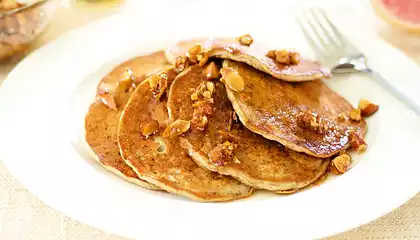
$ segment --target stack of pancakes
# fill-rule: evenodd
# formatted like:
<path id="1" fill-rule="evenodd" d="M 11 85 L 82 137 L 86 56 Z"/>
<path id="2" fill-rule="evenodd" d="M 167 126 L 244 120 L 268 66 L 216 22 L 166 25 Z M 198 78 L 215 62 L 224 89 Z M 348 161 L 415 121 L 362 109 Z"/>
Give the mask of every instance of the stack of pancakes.
<path id="1" fill-rule="evenodd" d="M 118 66 L 102 80 L 98 87 L 97 98 L 91 106 L 85 119 L 86 139 L 103 166 L 122 177 L 143 187 L 156 190 L 162 190 L 200 201 L 229 201 L 250 196 L 254 189 L 262 189 L 278 193 L 293 193 L 312 184 L 327 173 L 332 159 L 350 147 L 353 134 L 363 138 L 367 126 L 365 120 L 355 121 L 339 116 L 343 113 L 348 113 L 354 109 L 345 99 L 327 87 L 320 79 L 329 75 L 328 71 L 317 63 L 301 59 L 299 63 L 286 65 L 266 56 L 267 49 L 258 45 L 244 46 L 233 40 L 199 39 L 179 43 L 165 50 L 133 59 Z M 188 56 L 188 50 L 198 43 L 206 50 L 205 60 L 179 68 L 179 57 Z M 229 84 L 229 73 L 234 73 L 243 82 L 239 89 Z M 210 68 L 215 72 L 213 77 L 207 76 Z"/>

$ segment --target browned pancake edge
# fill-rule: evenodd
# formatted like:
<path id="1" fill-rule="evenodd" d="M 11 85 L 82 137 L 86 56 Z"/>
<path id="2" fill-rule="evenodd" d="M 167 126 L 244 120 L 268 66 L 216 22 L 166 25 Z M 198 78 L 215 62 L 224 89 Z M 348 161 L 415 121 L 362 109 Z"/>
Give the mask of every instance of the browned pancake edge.
<path id="1" fill-rule="evenodd" d="M 109 88 L 116 102 L 118 109 L 114 110 L 103 104 L 99 98 L 90 106 L 88 112 L 85 117 L 85 139 L 97 157 L 98 162 L 108 170 L 121 177 L 142 187 L 156 190 L 160 188 L 138 178 L 136 173 L 124 162 L 120 155 L 120 151 L 117 141 L 117 128 L 120 117 L 125 105 L 131 95 L 132 90 L 125 92 L 114 91 L 124 71 L 128 68 L 132 70 L 135 76 L 140 77 L 146 76 L 160 69 L 167 68 L 168 66 L 163 52 L 161 51 L 147 55 L 134 58 L 121 64 L 116 67 L 102 79 L 98 86 L 98 91 L 106 84 Z"/>

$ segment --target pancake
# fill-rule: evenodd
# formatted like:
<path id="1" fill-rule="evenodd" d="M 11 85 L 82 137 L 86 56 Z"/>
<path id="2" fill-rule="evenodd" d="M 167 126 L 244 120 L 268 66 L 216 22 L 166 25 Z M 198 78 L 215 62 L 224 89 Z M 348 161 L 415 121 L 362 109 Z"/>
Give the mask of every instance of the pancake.
<path id="1" fill-rule="evenodd" d="M 340 113 L 348 113 L 354 108 L 345 99 L 330 89 L 321 80 L 301 83 L 289 83 L 281 81 L 277 81 L 272 77 L 242 63 L 227 60 L 223 62 L 223 67 L 237 72 L 244 82 L 244 90 L 237 92 L 227 87 L 228 97 L 241 121 L 248 129 L 269 139 L 277 141 L 287 147 L 299 152 L 303 152 L 316 157 L 329 157 L 349 147 L 354 136 L 362 137 L 365 133 L 367 126 L 363 118 L 359 123 L 348 119 L 340 119 Z"/>
<path id="2" fill-rule="evenodd" d="M 271 58 L 265 56 L 270 49 L 256 43 L 254 43 L 249 46 L 240 45 L 235 39 L 194 39 L 189 41 L 182 41 L 175 45 L 168 48 L 165 52 L 165 56 L 170 63 L 174 64 L 176 57 L 185 55 L 191 47 L 198 43 L 202 45 L 204 49 L 210 50 L 207 54 L 208 57 L 214 57 L 232 60 L 245 63 L 278 79 L 286 81 L 294 82 L 309 81 L 319 79 L 325 77 L 329 77 L 331 73 L 328 69 L 315 62 L 309 60 L 301 59 L 298 65 L 285 65 L 277 62 Z"/>
<path id="3" fill-rule="evenodd" d="M 182 147 L 188 150 L 189 155 L 201 166 L 212 171 L 231 176 L 250 186 L 281 193 L 291 193 L 307 186 L 322 176 L 326 171 L 330 161 L 326 159 L 320 159 L 301 153 L 296 152 L 286 148 L 277 142 L 268 140 L 248 130 L 239 122 L 234 120 L 234 112 L 231 104 L 228 99 L 224 85 L 217 80 L 214 84 L 214 91 L 212 96 L 213 102 L 208 105 L 213 108 L 210 114 L 207 113 L 208 123 L 204 130 L 192 126 L 192 130 L 180 139 Z M 169 96 L 168 107 L 172 119 L 192 120 L 197 113 L 197 102 L 193 101 L 191 95 L 203 82 L 207 83 L 202 73 L 202 68 L 194 66 L 183 71 L 172 84 Z M 223 147 L 228 150 L 230 145 L 235 146 L 230 157 L 224 152 Z"/>
<path id="4" fill-rule="evenodd" d="M 166 95 L 162 95 L 157 101 L 147 82 L 140 84 L 132 95 L 123 113 L 119 124 L 118 139 L 122 155 L 127 164 L 133 168 L 140 178 L 156 185 L 168 192 L 184 196 L 199 201 L 209 202 L 214 201 L 228 201 L 246 197 L 252 194 L 252 188 L 244 185 L 235 179 L 218 174 L 199 167 L 185 152 L 179 145 L 179 140 L 175 137 L 171 138 L 166 136 L 166 128 L 171 122 L 168 115 Z M 175 75 L 175 70 L 168 70 L 160 76 L 167 76 L 160 79 L 164 82 L 165 78 L 170 82 L 160 84 L 169 86 Z M 146 135 L 142 134 L 153 122 L 156 127 L 151 135 Z M 152 76 L 149 81 L 153 80 Z"/>
<path id="5" fill-rule="evenodd" d="M 102 91 L 105 85 L 108 92 L 114 97 L 117 109 L 115 110 L 102 103 L 99 92 L 98 97 L 94 103 L 92 103 L 85 118 L 85 136 L 87 142 L 97 156 L 97 160 L 108 170 L 129 181 L 137 184 L 144 188 L 155 189 L 159 188 L 138 178 L 136 173 L 124 162 L 120 155 L 120 151 L 117 141 L 117 128 L 120 117 L 126 103 L 132 92 L 133 91 L 120 91 L 117 86 L 119 81 L 122 76 L 124 71 L 129 68 L 133 71 L 134 75 L 140 78 L 168 66 L 165 58 L 163 52 L 159 52 L 148 55 L 139 57 L 123 63 L 115 68 L 106 76 L 100 82 L 98 88 L 98 92 Z"/>

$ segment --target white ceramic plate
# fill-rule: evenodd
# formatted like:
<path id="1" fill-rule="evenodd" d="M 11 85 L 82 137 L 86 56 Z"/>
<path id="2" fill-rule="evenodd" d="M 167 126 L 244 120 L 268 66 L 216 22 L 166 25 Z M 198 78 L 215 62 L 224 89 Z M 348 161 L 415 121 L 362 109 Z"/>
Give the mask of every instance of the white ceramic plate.
<path id="1" fill-rule="evenodd" d="M 252 6 L 237 11 L 226 2 L 223 9 L 218 12 L 223 18 L 206 17 L 199 9 L 200 5 L 194 5 L 184 12 L 167 9 L 152 10 L 142 15 L 116 16 L 92 24 L 64 36 L 29 56 L 14 69 L 0 90 L 0 157 L 11 172 L 26 188 L 53 207 L 76 219 L 107 231 L 140 239 L 212 239 L 216 238 L 237 239 L 277 238 L 284 239 L 316 238 L 337 233 L 368 222 L 401 205 L 420 190 L 420 162 L 416 152 L 420 138 L 420 119 L 397 99 L 390 95 L 368 78 L 358 75 L 334 78 L 327 83 L 354 104 L 361 98 L 367 98 L 380 104 L 380 111 L 368 120 L 369 128 L 367 139 L 369 146 L 368 152 L 355 158 L 359 163 L 346 174 L 328 181 L 318 187 L 287 196 L 259 193 L 247 199 L 228 203 L 210 204 L 198 203 L 160 192 L 144 190 L 121 180 L 104 170 L 92 159 L 83 137 L 83 120 L 86 110 L 93 98 L 96 83 L 116 64 L 132 57 L 162 48 L 178 39 L 199 36 L 236 36 L 245 32 L 251 32 L 255 39 L 276 47 L 294 47 L 310 56 L 310 52 L 301 34 L 293 21 L 292 12 L 285 10 L 284 14 L 267 14 L 267 8 Z M 354 22 L 350 26 L 345 17 L 350 10 L 344 7 L 331 12 L 353 40 L 368 56 L 371 64 L 392 81 L 409 92 L 419 88 L 420 69 L 403 55 L 375 37 L 365 24 Z M 204 12 L 208 15 L 217 9 L 207 7 Z M 279 29 L 273 27 L 273 23 L 281 23 Z M 362 38 L 358 36 L 360 31 L 366 31 Z"/>

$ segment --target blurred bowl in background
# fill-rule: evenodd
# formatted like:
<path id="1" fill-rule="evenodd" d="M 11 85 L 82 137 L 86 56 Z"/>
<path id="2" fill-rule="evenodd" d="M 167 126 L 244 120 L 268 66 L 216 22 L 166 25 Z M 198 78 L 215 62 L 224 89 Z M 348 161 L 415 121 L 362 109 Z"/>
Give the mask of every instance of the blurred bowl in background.
<path id="1" fill-rule="evenodd" d="M 388 40 L 391 43 L 408 52 L 415 50 L 416 54 L 420 49 L 420 1 L 416 0 L 370 0 L 373 11 L 378 17 L 378 22 L 377 26 L 381 36 Z"/>
<path id="2" fill-rule="evenodd" d="M 3 60 L 11 56 L 24 51 L 31 42 L 43 31 L 50 21 L 54 11 L 59 4 L 59 0 L 40 0 L 13 9 L 0 12 L 0 60 Z"/>

